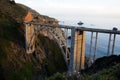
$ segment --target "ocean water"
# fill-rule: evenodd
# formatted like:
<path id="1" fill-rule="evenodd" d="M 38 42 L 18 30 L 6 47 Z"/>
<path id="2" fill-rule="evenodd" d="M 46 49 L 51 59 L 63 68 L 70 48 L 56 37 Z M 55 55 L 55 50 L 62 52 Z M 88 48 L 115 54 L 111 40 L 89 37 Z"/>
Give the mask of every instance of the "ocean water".
<path id="1" fill-rule="evenodd" d="M 109 35 L 110 34 L 103 33 L 99 33 L 98 36 L 98 44 L 97 49 L 96 58 L 101 58 L 99 57 L 107 56 L 108 47 Z M 86 32 L 86 46 L 85 53 L 88 58 L 90 54 L 90 46 L 91 36 L 91 32 Z M 116 55 L 120 55 L 120 35 L 116 35 L 115 46 L 114 54 Z M 93 38 L 94 36 L 93 40 L 92 49 L 92 57 L 94 53 L 95 43 L 95 38 L 96 34 L 95 36 L 96 33 L 93 33 Z M 112 53 L 113 39 L 113 34 L 111 40 L 110 52 L 110 56 Z M 71 44 L 71 40 L 69 39 L 68 39 L 68 44 L 69 48 Z M 69 32 L 69 37 L 70 35 L 70 30 Z"/>
<path id="2" fill-rule="evenodd" d="M 97 52 L 96 56 L 97 58 L 105 56 L 107 56 L 108 46 L 109 38 L 109 34 L 101 33 L 99 33 L 98 36 L 98 41 Z M 89 31 L 86 35 L 86 56 L 89 56 L 90 52 L 90 46 L 91 34 Z M 115 55 L 119 55 L 120 53 L 120 35 L 116 35 L 115 46 L 114 53 Z M 110 52 L 110 56 L 112 53 L 113 39 L 113 34 L 111 40 Z M 94 53 L 95 43 L 95 39 L 93 41 L 92 52 L 92 56 Z M 95 37 L 95 33 L 94 36 Z"/>

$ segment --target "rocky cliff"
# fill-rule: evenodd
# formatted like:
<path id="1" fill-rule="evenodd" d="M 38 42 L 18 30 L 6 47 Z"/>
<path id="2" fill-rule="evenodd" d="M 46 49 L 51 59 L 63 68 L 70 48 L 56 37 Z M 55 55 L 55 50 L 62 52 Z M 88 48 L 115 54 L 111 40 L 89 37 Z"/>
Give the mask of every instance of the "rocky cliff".
<path id="1" fill-rule="evenodd" d="M 8 0 L 0 0 L 0 80 L 29 80 L 36 79 L 39 75 L 39 78 L 43 78 L 51 75 L 57 72 L 62 72 L 66 70 L 66 68 L 64 60 L 60 50 L 58 46 L 54 40 L 49 39 L 49 37 L 46 37 L 42 34 L 38 35 L 38 38 L 37 43 L 40 45 L 36 48 L 38 49 L 38 53 L 36 55 L 35 53 L 28 55 L 26 54 L 25 50 L 24 29 L 23 18 L 27 15 L 28 9 L 26 9 L 24 8 L 12 1 L 12 2 Z M 55 19 L 46 16 L 38 15 L 37 13 L 37 17 L 38 16 L 40 21 L 44 19 L 46 21 L 42 23 L 51 23 L 52 25 L 51 18 L 54 22 Z"/>

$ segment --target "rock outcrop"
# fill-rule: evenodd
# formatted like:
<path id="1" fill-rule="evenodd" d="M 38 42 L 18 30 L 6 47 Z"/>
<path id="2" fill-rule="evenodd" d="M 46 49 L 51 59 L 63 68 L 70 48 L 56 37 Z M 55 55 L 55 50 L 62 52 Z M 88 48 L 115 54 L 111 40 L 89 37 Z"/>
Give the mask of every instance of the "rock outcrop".
<path id="1" fill-rule="evenodd" d="M 37 75 L 39 75 L 43 77 L 49 76 L 57 72 L 62 72 L 66 70 L 66 68 L 64 60 L 60 50 L 58 46 L 54 40 L 51 40 L 43 35 L 42 34 L 38 35 L 38 39 L 37 42 L 39 46 L 37 47 L 38 51 L 37 55 L 36 53 L 34 53 L 29 55 L 25 53 L 24 27 L 25 27 L 23 24 L 24 20 L 23 20 L 24 18 L 27 14 L 28 10 L 27 10 L 22 7 L 18 6 L 18 4 L 12 4 L 8 1 L 5 1 L 1 2 L 0 0 L 0 80 L 32 80 L 33 77 Z M 48 20 L 49 22 L 51 18 L 40 15 L 39 18 L 47 20 L 46 21 L 45 23 L 49 23 Z"/>

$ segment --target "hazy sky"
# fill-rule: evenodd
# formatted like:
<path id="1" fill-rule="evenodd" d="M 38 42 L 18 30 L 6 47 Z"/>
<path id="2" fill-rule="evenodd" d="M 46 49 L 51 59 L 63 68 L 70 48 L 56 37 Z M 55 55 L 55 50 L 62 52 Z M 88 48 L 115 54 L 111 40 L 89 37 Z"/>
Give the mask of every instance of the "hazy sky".
<path id="1" fill-rule="evenodd" d="M 113 26 L 117 26 L 119 29 L 120 25 L 120 0 L 14 0 L 18 3 L 21 3 L 26 5 L 34 9 L 40 13 L 41 14 L 47 15 L 51 17 L 53 17 L 59 20 L 60 21 L 64 21 L 66 23 L 75 24 L 79 21 L 81 20 L 82 21 L 86 24 L 95 25 L 93 24 L 98 25 L 104 25 L 109 26 L 107 25 Z"/>

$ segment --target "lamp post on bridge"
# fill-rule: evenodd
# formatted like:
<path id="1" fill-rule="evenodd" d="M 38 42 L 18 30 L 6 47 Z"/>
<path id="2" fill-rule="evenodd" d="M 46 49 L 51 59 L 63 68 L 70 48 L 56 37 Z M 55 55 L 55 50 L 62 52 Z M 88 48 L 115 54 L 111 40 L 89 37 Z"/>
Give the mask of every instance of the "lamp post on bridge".
<path id="1" fill-rule="evenodd" d="M 83 22 L 79 21 L 77 24 L 80 26 L 84 24 Z"/>

